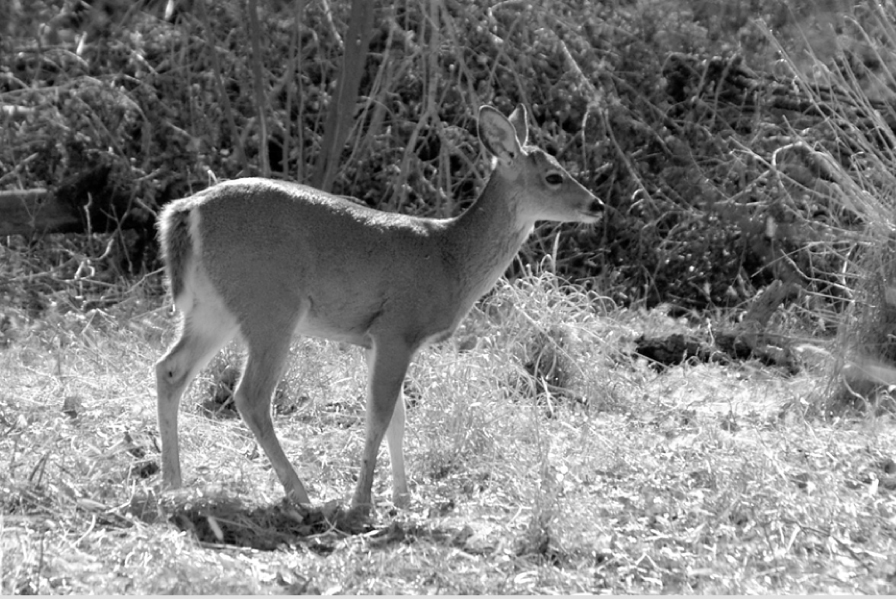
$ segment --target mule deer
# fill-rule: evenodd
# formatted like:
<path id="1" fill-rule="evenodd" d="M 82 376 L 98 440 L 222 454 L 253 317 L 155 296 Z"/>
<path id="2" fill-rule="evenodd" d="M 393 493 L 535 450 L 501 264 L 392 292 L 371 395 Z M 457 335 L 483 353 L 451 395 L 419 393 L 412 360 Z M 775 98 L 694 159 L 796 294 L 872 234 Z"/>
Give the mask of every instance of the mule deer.
<path id="1" fill-rule="evenodd" d="M 238 333 L 248 347 L 247 363 L 235 393 L 235 405 L 270 461 L 289 498 L 310 504 L 307 492 L 276 438 L 270 414 L 270 398 L 283 371 L 293 333 L 352 343 L 366 348 L 369 373 L 365 441 L 352 506 L 366 512 L 371 506 L 371 491 L 378 450 L 385 435 L 391 460 L 394 504 L 405 507 L 409 500 L 402 448 L 405 418 L 404 400 L 398 401 L 408 366 L 415 352 L 426 343 L 448 338 L 472 306 L 502 275 L 538 220 L 596 222 L 604 205 L 543 151 L 527 145 L 528 131 L 526 110 L 522 105 L 508 118 L 487 105 L 479 113 L 479 138 L 494 158 L 492 173 L 479 199 L 457 218 L 433 219 L 381 212 L 304 185 L 252 177 L 222 183 L 167 205 L 160 216 L 160 240 L 175 306 L 182 314 L 179 339 L 156 365 L 159 428 L 162 445 L 163 486 L 175 488 L 182 484 L 177 432 L 178 404 L 188 383 L 227 341 Z"/>

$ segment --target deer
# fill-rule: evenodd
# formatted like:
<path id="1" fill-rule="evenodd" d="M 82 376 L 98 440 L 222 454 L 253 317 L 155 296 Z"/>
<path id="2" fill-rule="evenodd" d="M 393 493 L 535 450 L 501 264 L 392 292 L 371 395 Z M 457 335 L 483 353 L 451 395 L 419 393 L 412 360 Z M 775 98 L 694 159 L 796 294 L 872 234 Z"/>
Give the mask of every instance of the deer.
<path id="1" fill-rule="evenodd" d="M 180 313 L 178 338 L 155 366 L 163 490 L 182 487 L 177 425 L 180 400 L 189 383 L 225 344 L 238 335 L 247 348 L 244 367 L 234 394 L 235 407 L 267 457 L 289 500 L 310 505 L 309 495 L 277 439 L 271 416 L 271 397 L 285 369 L 292 338 L 301 335 L 360 346 L 365 351 L 368 370 L 364 443 L 350 509 L 369 514 L 378 452 L 385 436 L 391 464 L 393 506 L 406 509 L 410 502 L 403 451 L 406 411 L 401 388 L 413 356 L 425 345 L 448 339 L 478 299 L 495 286 L 538 221 L 597 223 L 605 204 L 574 178 L 549 153 L 528 144 L 528 114 L 521 104 L 507 117 L 488 104 L 479 110 L 478 140 L 491 157 L 490 174 L 477 200 L 458 217 L 437 219 L 383 212 L 303 184 L 263 178 L 241 178 L 218 183 L 196 194 L 164 205 L 158 221 L 160 247 L 174 307 Z"/>

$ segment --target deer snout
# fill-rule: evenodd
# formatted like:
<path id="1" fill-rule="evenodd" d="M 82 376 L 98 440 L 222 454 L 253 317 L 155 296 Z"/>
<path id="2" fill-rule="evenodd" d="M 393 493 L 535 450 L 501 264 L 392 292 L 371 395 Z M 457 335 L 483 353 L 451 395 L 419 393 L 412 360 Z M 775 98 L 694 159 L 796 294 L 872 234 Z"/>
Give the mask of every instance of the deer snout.
<path id="1" fill-rule="evenodd" d="M 583 222 L 592 223 L 596 222 L 605 208 L 605 204 L 598 198 L 592 194 L 591 194 L 589 199 L 585 203 L 584 207 L 580 212 Z"/>

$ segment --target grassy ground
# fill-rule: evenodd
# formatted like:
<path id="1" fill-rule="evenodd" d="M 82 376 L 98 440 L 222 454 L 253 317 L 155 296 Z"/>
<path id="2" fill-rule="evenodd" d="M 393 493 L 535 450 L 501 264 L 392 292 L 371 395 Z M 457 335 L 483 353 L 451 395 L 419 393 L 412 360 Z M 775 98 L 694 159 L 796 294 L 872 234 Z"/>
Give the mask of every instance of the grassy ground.
<path id="1" fill-rule="evenodd" d="M 40 319 L 8 318 L 0 358 L 0 593 L 505 593 L 896 593 L 896 438 L 891 415 L 875 415 L 826 421 L 806 419 L 804 408 L 824 383 L 825 363 L 808 359 L 806 371 L 794 377 L 750 363 L 726 366 L 687 364 L 659 372 L 628 354 L 638 333 L 696 328 L 653 311 L 619 310 L 583 295 L 559 290 L 553 277 L 543 276 L 504 286 L 469 317 L 453 341 L 423 351 L 412 368 L 406 388 L 409 424 L 406 445 L 413 498 L 410 511 L 391 508 L 388 458 L 384 449 L 374 490 L 379 503 L 373 526 L 349 535 L 325 523 L 349 497 L 363 436 L 364 363 L 358 350 L 314 341 L 298 341 L 277 405 L 275 423 L 286 450 L 321 509 L 306 515 L 283 503 L 279 483 L 240 420 L 203 413 L 215 375 L 238 360 L 238 349 L 230 348 L 195 382 L 182 407 L 181 434 L 186 489 L 176 494 L 156 494 L 158 453 L 152 364 L 172 338 L 173 319 L 159 300 L 137 286 L 114 308 L 83 312 L 50 306 Z"/>

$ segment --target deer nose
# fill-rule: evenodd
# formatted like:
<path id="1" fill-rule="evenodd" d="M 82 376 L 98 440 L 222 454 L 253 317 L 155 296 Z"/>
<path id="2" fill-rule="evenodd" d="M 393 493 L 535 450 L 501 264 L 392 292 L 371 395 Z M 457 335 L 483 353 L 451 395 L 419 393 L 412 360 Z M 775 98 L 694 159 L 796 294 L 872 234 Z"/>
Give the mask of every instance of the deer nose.
<path id="1" fill-rule="evenodd" d="M 600 212 L 604 210 L 605 205 L 600 199 L 595 196 L 592 196 L 593 199 L 589 202 L 588 207 L 588 211 L 594 213 Z"/>

